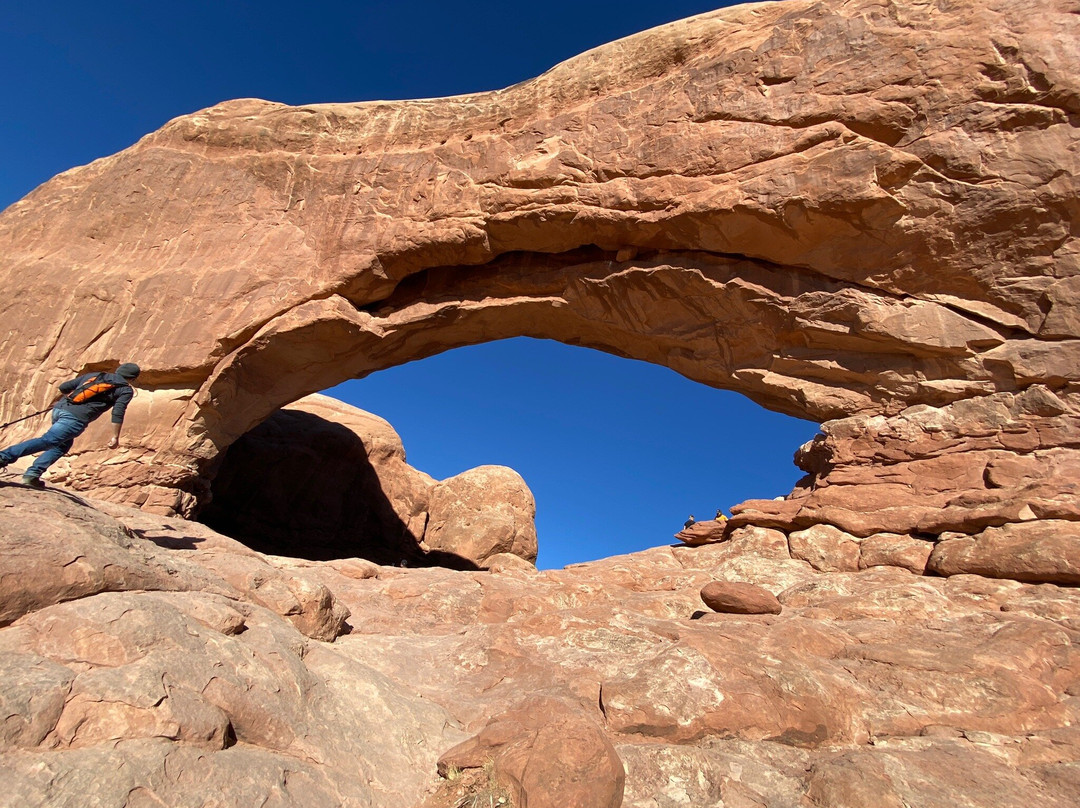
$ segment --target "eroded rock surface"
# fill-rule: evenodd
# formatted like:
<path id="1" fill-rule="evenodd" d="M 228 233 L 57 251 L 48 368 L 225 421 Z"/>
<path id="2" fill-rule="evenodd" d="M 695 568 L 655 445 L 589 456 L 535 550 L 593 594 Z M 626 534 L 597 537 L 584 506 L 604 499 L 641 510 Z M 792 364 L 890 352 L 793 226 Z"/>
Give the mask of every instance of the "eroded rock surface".
<path id="1" fill-rule="evenodd" d="M 973 806 L 1072 805 L 1080 759 L 1080 588 L 959 573 L 943 578 L 889 565 L 848 572 L 824 571 L 790 554 L 779 530 L 742 528 L 719 544 L 663 547 L 551 572 L 510 564 L 489 572 L 399 568 L 351 558 L 324 562 L 263 556 L 203 526 L 65 494 L 0 486 L 0 510 L 9 521 L 43 526 L 8 536 L 0 560 L 0 608 L 16 618 L 0 629 L 0 770 L 5 772 L 4 806 L 130 806 L 135 795 L 146 804 L 201 806 L 210 788 L 234 805 L 446 807 L 500 783 L 518 803 L 652 807 L 665 804 L 888 805 L 953 806 L 959 793 Z M 109 588 L 83 588 L 58 598 L 72 572 L 49 560 L 68 530 L 87 524 L 103 554 L 85 556 L 97 579 L 117 567 Z M 702 613 L 701 591 L 720 581 L 779 596 L 779 614 Z M 269 592 L 327 592 L 336 613 L 352 612 L 347 622 L 325 635 Z M 31 566 L 37 569 L 36 587 L 7 585 Z M 41 559 L 30 566 L 19 548 Z"/>
<path id="2" fill-rule="evenodd" d="M 1075 393 L 1080 371 L 1077 128 L 1080 50 L 1075 0 L 960 0 L 956 3 L 794 0 L 723 9 L 601 47 L 507 90 L 445 99 L 290 107 L 246 98 L 176 119 L 122 153 L 66 172 L 0 214 L 1 316 L 19 332 L 0 352 L 0 415 L 15 417 L 40 408 L 54 385 L 79 369 L 138 359 L 147 389 L 131 409 L 127 449 L 103 466 L 93 435 L 55 477 L 74 487 L 161 513 L 192 515 L 205 500 L 222 451 L 282 406 L 340 381 L 469 343 L 522 335 L 555 339 L 659 363 L 708 385 L 740 391 L 770 408 L 830 423 L 833 436 L 857 419 L 902 418 L 915 406 L 992 419 L 1003 397 L 1018 400 L 1042 384 L 1048 401 L 1037 413 L 1012 414 L 1028 437 L 995 446 L 994 475 L 1016 476 L 1010 460 L 1033 461 L 1075 444 Z M 861 522 L 831 498 L 836 485 L 790 528 L 807 529 L 810 515 L 853 535 L 972 530 L 968 518 L 883 519 L 883 506 Z M 989 527 L 1012 505 L 1024 512 L 1008 480 L 976 502 L 952 502 L 971 487 L 969 458 L 941 458 L 928 476 L 942 484 L 955 473 L 957 488 L 931 492 L 934 511 L 981 510 Z M 862 482 L 912 488 L 863 455 L 846 469 Z M 904 435 L 868 425 L 883 454 L 905 451 Z M 969 453 L 983 445 L 977 430 L 952 434 Z M 1052 473 L 1040 502 L 1062 493 Z"/>
<path id="3" fill-rule="evenodd" d="M 511 804 L 547 808 L 570 806 L 617 808 L 622 805 L 625 777 L 622 762 L 611 743 L 599 726 L 584 710 L 557 699 L 538 697 L 525 700 L 507 713 L 495 717 L 478 735 L 451 749 L 439 759 L 439 772 L 445 776 L 453 769 L 480 769 L 492 765 L 492 778 L 507 784 Z"/>
<path id="4" fill-rule="evenodd" d="M 454 747 L 522 750 L 499 767 L 539 794 L 563 772 L 542 752 L 560 722 L 516 720 L 527 696 L 565 706 L 563 726 L 594 729 L 623 764 L 622 805 L 947 806 L 1074 806 L 1080 765 L 1080 608 L 1075 524 L 1080 523 L 1080 242 L 1077 235 L 1080 18 L 1075 0 L 962 0 L 946 3 L 795 0 L 720 10 L 602 47 L 505 91 L 447 99 L 295 108 L 243 99 L 177 119 L 120 154 L 60 175 L 0 215 L 3 322 L 19 326 L 0 351 L 0 414 L 13 418 L 42 408 L 55 384 L 79 371 L 134 358 L 145 368 L 122 450 L 103 464 L 94 433 L 51 478 L 101 501 L 51 491 L 1 490 L 2 805 L 203 805 L 209 792 L 228 804 L 438 806 L 437 760 Z M 738 505 L 727 525 L 689 537 L 697 542 L 541 573 L 496 545 L 489 572 L 399 568 L 351 558 L 324 562 L 267 556 L 174 515 L 196 513 L 229 446 L 288 403 L 346 379 L 470 343 L 521 335 L 557 339 L 665 365 L 706 384 L 741 391 L 767 407 L 827 422 L 796 459 L 808 476 L 788 498 Z M 701 589 L 716 580 L 755 586 L 777 597 L 780 614 L 701 614 Z M 392 514 L 414 538 L 419 511 L 407 485 Z M 443 522 L 469 542 L 468 507 L 453 506 Z M 12 441 L 39 428 L 33 420 L 10 432 Z"/>

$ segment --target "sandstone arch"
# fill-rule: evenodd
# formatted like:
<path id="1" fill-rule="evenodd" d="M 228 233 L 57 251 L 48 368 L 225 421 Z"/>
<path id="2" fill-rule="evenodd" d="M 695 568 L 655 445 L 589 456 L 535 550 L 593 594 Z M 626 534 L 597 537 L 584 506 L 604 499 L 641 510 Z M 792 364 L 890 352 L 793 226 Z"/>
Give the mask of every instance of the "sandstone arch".
<path id="1" fill-rule="evenodd" d="M 125 151 L 57 177 L 0 215 L 5 323 L 15 324 L 2 350 L 3 414 L 12 417 L 39 409 L 51 384 L 74 371 L 137 356 L 149 389 L 132 412 L 132 448 L 105 467 L 91 451 L 74 458 L 68 483 L 149 508 L 191 514 L 220 451 L 279 406 L 344 379 L 460 345 L 517 335 L 553 338 L 664 364 L 700 382 L 741 391 L 774 410 L 840 423 L 802 461 L 817 478 L 816 497 L 845 463 L 862 486 L 883 482 L 883 463 L 939 463 L 942 453 L 991 452 L 967 461 L 979 473 L 934 491 L 933 509 L 968 495 L 950 519 L 877 515 L 857 524 L 851 502 L 767 507 L 754 518 L 791 527 L 823 520 L 855 532 L 971 530 L 1026 517 L 1076 519 L 1075 491 L 1067 490 L 1076 448 L 1080 256 L 1077 154 L 1080 91 L 1077 19 L 1068 0 L 951 3 L 796 1 L 725 9 L 608 44 L 507 90 L 448 99 L 292 108 L 256 100 L 232 101 L 173 121 Z M 1047 472 L 1013 472 L 1001 486 L 985 483 L 1010 454 Z M 912 494 L 927 468 L 916 465 L 897 485 Z M 910 415 L 914 404 L 933 409 L 933 429 Z"/>

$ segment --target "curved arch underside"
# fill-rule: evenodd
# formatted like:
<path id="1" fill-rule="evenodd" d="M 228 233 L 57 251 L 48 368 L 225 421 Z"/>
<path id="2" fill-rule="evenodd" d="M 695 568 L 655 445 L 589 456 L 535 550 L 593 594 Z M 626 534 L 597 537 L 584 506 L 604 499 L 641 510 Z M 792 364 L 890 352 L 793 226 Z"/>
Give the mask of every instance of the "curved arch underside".
<path id="1" fill-rule="evenodd" d="M 616 254 L 588 248 L 556 255 L 508 254 L 482 267 L 440 267 L 412 275 L 384 300 L 362 307 L 339 295 L 306 303 L 270 323 L 224 363 L 206 388 L 203 422 L 215 435 L 238 436 L 270 414 L 278 405 L 349 379 L 465 345 L 518 336 L 552 339 L 663 365 L 710 386 L 739 389 L 772 409 L 818 420 L 859 412 L 896 412 L 913 400 L 941 403 L 995 390 L 993 366 L 974 349 L 999 347 L 1005 340 L 996 330 L 942 305 L 867 290 L 798 270 L 700 252 L 660 252 L 619 261 Z M 912 342 L 910 331 L 926 329 L 921 343 Z"/>
<path id="2" fill-rule="evenodd" d="M 60 175 L 0 215 L 5 321 L 20 325 L 3 350 L 4 414 L 13 417 L 38 409 L 52 385 L 73 372 L 131 358 L 140 362 L 149 391 L 131 410 L 128 453 L 106 467 L 92 450 L 74 458 L 69 483 L 147 507 L 191 513 L 220 452 L 279 407 L 338 382 L 462 345 L 521 335 L 561 340 L 665 365 L 701 383 L 740 391 L 769 408 L 839 424 L 802 460 L 820 492 L 847 465 L 862 485 L 873 484 L 876 464 L 936 461 L 945 451 L 1072 452 L 1076 445 L 1080 351 L 1080 171 L 1080 38 L 1069 0 L 970 0 L 953 3 L 789 1 L 720 10 L 612 43 L 507 90 L 445 99 L 290 107 L 257 100 L 232 101 L 175 120 L 122 153 Z M 926 531 L 926 519 L 878 517 L 857 530 Z M 934 410 L 934 424 L 910 434 L 913 404 Z M 802 521 L 855 524 L 801 503 Z M 1019 519 L 1020 504 L 979 517 L 985 525 Z M 1034 501 L 1076 499 L 1047 481 Z M 759 519 L 792 523 L 793 515 L 778 505 Z M 1034 514 L 1073 519 L 1064 504 Z"/>

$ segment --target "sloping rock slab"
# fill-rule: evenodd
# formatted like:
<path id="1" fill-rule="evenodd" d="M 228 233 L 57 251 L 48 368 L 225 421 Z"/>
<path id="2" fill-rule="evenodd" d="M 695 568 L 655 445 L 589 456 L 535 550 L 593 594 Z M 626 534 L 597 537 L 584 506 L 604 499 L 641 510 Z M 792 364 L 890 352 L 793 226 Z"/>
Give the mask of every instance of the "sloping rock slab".
<path id="1" fill-rule="evenodd" d="M 927 567 L 929 571 L 946 576 L 967 573 L 1034 583 L 1051 583 L 1065 585 L 1080 585 L 1080 523 L 1061 520 L 1041 520 L 1031 522 L 1008 524 L 998 528 L 989 528 L 974 536 L 947 538 L 936 546 L 930 556 Z"/>
<path id="2" fill-rule="evenodd" d="M 33 610 L 103 592 L 148 589 L 168 591 L 194 588 L 235 597 L 238 593 L 221 580 L 159 550 L 152 542 L 143 541 L 115 520 L 91 507 L 83 499 L 59 490 L 34 491 L 16 486 L 1 486 L 0 491 L 0 583 L 0 627 Z"/>

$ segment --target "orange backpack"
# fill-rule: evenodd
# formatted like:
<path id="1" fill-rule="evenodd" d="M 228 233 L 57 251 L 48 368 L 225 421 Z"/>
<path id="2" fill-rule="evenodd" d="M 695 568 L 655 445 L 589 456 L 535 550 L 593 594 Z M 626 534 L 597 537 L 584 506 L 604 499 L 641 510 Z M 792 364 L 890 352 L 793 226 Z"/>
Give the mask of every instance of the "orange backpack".
<path id="1" fill-rule="evenodd" d="M 76 404 L 84 403 L 100 395 L 110 391 L 120 386 L 104 381 L 105 374 L 101 373 L 78 388 L 67 396 L 67 400 L 71 403 Z"/>

